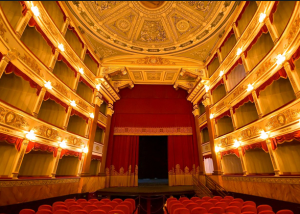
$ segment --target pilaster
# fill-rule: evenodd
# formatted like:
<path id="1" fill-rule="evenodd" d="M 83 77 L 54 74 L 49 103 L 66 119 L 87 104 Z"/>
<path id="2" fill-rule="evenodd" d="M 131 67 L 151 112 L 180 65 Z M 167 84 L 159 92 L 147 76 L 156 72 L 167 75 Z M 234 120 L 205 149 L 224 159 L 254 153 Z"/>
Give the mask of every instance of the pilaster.
<path id="1" fill-rule="evenodd" d="M 64 37 L 65 35 L 70 22 L 70 18 L 68 17 L 66 17 L 66 19 L 62 27 L 61 32 Z"/>
<path id="2" fill-rule="evenodd" d="M 86 157 L 85 153 L 82 153 L 81 161 L 80 161 L 78 169 L 77 176 L 81 176 L 82 171 L 84 162 L 85 160 L 85 155 Z"/>
<path id="3" fill-rule="evenodd" d="M 17 154 L 14 161 L 12 173 L 10 177 L 12 177 L 12 179 L 18 179 L 18 176 L 21 165 L 25 154 L 25 152 L 27 148 L 29 141 L 30 140 L 24 139 L 21 146 L 20 150 Z"/>
<path id="4" fill-rule="evenodd" d="M 276 44 L 279 38 L 278 32 L 275 26 L 275 25 L 272 24 L 269 17 L 266 17 L 265 19 L 265 23 L 267 27 L 272 39 L 274 43 L 275 44 Z"/>
<path id="5" fill-rule="evenodd" d="M 263 115 L 262 112 L 261 107 L 259 101 L 257 97 L 257 95 L 254 89 L 252 92 L 252 94 L 256 108 L 259 118 L 260 119 L 261 119 Z"/>
<path id="6" fill-rule="evenodd" d="M 222 54 L 219 48 L 218 47 L 217 51 L 218 58 L 219 60 L 220 65 L 223 60 Z"/>
<path id="7" fill-rule="evenodd" d="M 10 58 L 6 55 L 5 57 L 4 55 L 0 62 L 0 78 L 1 78 L 7 66 L 10 61 Z"/>
<path id="8" fill-rule="evenodd" d="M 46 88 L 43 87 L 40 92 L 35 104 L 32 114 L 33 116 L 37 118 L 39 112 L 44 98 L 46 92 Z"/>
<path id="9" fill-rule="evenodd" d="M 238 129 L 237 128 L 237 123 L 236 116 L 233 112 L 233 108 L 231 106 L 230 108 L 230 112 L 233 125 L 234 130 Z"/>
<path id="10" fill-rule="evenodd" d="M 235 21 L 232 25 L 232 29 L 233 28 L 236 39 L 238 41 L 241 35 L 238 28 L 236 27 L 236 23 Z"/>
<path id="11" fill-rule="evenodd" d="M 84 46 L 82 50 L 81 55 L 80 57 L 82 61 L 84 61 L 86 53 L 87 47 L 87 46 L 85 43 Z"/>
<path id="12" fill-rule="evenodd" d="M 243 175 L 246 176 L 248 175 L 246 164 L 246 162 L 244 161 L 246 161 L 242 151 L 242 149 L 240 146 L 238 149 L 241 163 L 243 171 Z"/>
<path id="13" fill-rule="evenodd" d="M 222 78 L 223 80 L 226 93 L 227 95 L 229 91 L 227 84 L 227 82 L 225 74 L 222 76 Z"/>
<path id="14" fill-rule="evenodd" d="M 275 175 L 275 176 L 279 176 L 283 174 L 280 170 L 278 162 L 277 154 L 274 152 L 272 148 L 270 139 L 267 139 L 266 142 L 268 149 L 271 161 L 274 169 Z"/>
<path id="15" fill-rule="evenodd" d="M 85 135 L 85 136 L 87 139 L 89 135 L 89 131 L 92 124 L 93 119 L 91 118 L 89 118 L 88 123 L 86 126 Z"/>
<path id="16" fill-rule="evenodd" d="M 77 89 L 81 75 L 78 71 L 77 74 L 76 78 L 74 82 L 73 91 L 75 91 L 76 93 Z"/>
<path id="17" fill-rule="evenodd" d="M 245 56 L 245 53 L 241 53 L 240 57 L 241 57 L 245 71 L 245 72 L 247 76 L 250 72 L 250 68 L 249 65 L 248 60 Z"/>
<path id="18" fill-rule="evenodd" d="M 53 70 L 55 66 L 56 62 L 58 58 L 59 52 L 59 51 L 56 47 L 54 54 L 52 54 L 49 64 L 49 70 L 53 72 Z"/>
<path id="19" fill-rule="evenodd" d="M 68 125 L 72 110 L 72 108 L 73 107 L 69 106 L 67 112 L 64 123 L 63 128 L 65 130 L 67 130 Z"/>
<path id="20" fill-rule="evenodd" d="M 21 17 L 17 24 L 15 32 L 18 38 L 20 39 L 28 23 L 32 17 L 33 15 L 30 9 L 28 9 L 26 13 L 23 17 Z"/>
<path id="21" fill-rule="evenodd" d="M 57 155 L 54 162 L 52 166 L 51 174 L 51 178 L 55 178 L 56 173 L 58 164 L 59 162 L 62 149 L 63 148 L 58 148 L 57 153 Z"/>
<path id="22" fill-rule="evenodd" d="M 289 62 L 285 62 L 284 64 L 284 68 L 287 74 L 290 81 L 295 94 L 298 99 L 300 96 L 300 86 L 298 74 L 294 71 L 291 70 L 291 67 Z"/>

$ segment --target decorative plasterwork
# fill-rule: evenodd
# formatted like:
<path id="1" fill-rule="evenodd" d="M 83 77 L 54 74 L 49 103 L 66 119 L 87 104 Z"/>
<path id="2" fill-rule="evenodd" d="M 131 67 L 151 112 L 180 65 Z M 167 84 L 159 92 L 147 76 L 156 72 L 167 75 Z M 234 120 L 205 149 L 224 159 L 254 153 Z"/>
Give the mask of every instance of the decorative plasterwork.
<path id="1" fill-rule="evenodd" d="M 246 182 L 251 182 L 268 183 L 286 184 L 300 184 L 300 179 L 298 178 L 284 178 L 266 177 L 252 177 L 236 176 L 238 177 L 230 176 L 224 176 L 222 177 L 224 181 L 229 181 Z"/>
<path id="2" fill-rule="evenodd" d="M 39 180 L 35 179 L 27 180 L 20 180 L 2 181 L 0 182 L 0 186 L 1 188 L 5 187 L 9 187 L 26 186 L 40 186 L 58 184 L 77 183 L 78 183 L 80 178 L 74 178 L 70 179 L 45 179 Z"/>

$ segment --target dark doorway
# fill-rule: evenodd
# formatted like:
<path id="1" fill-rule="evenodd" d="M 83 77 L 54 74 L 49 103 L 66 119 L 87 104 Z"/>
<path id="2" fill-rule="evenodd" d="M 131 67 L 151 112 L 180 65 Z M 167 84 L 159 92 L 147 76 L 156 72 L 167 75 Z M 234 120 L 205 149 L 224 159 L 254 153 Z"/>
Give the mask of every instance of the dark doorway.
<path id="1" fill-rule="evenodd" d="M 155 185 L 164 184 L 168 184 L 168 136 L 140 136 L 139 141 L 139 164 L 138 169 L 139 185 L 152 184 L 157 184 Z"/>

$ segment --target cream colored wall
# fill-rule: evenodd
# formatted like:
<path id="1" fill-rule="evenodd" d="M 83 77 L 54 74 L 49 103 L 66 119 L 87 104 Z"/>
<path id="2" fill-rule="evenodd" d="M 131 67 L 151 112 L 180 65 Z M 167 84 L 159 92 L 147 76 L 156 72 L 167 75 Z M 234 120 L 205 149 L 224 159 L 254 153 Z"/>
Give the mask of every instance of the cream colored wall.
<path id="1" fill-rule="evenodd" d="M 73 89 L 75 81 L 75 75 L 74 71 L 73 71 L 62 61 L 57 61 L 53 70 L 53 73 L 68 86 L 72 89 Z"/>
<path id="2" fill-rule="evenodd" d="M 231 155 L 227 155 L 223 156 L 222 161 L 221 159 L 222 166 L 222 170 L 224 174 L 243 174 L 243 172 L 240 160 L 235 154 L 229 154 Z"/>
<path id="3" fill-rule="evenodd" d="M 86 54 L 84 60 L 85 65 L 96 75 L 97 75 L 97 69 L 98 69 L 97 65 L 89 55 L 90 54 Z"/>
<path id="4" fill-rule="evenodd" d="M 66 114 L 65 108 L 63 107 L 59 104 L 55 103 L 55 101 L 48 99 L 47 101 L 43 101 L 38 116 L 38 118 L 43 120 L 54 125 L 59 127 L 63 127 Z"/>
<path id="5" fill-rule="evenodd" d="M 85 136 L 85 134 L 86 126 L 88 125 L 85 120 L 80 117 L 76 115 L 74 115 L 70 117 L 67 129 L 67 131 L 83 136 Z"/>
<path id="6" fill-rule="evenodd" d="M 216 126 L 217 124 L 218 130 L 218 136 L 220 136 L 233 131 L 234 130 L 232 121 L 231 117 L 228 117 L 226 116 L 218 120 Z"/>
<path id="7" fill-rule="evenodd" d="M 67 41 L 79 57 L 81 56 L 82 46 L 81 42 L 79 40 L 75 34 L 74 35 L 73 31 L 68 29 L 65 36 L 66 41 Z"/>
<path id="8" fill-rule="evenodd" d="M 10 144 L 5 142 L 6 141 L 0 141 L 0 176 L 6 177 L 11 175 L 13 169 L 13 165 L 17 154 L 18 152 L 14 144 Z"/>
<path id="9" fill-rule="evenodd" d="M 68 156 L 63 156 L 63 158 L 59 160 L 58 166 L 57 169 L 56 175 L 70 176 L 76 176 L 77 174 L 80 161 L 78 157 Z"/>
<path id="10" fill-rule="evenodd" d="M 281 171 L 285 174 L 289 174 L 291 173 L 296 174 L 300 174 L 300 145 L 298 141 L 293 141 L 291 142 L 286 142 L 282 144 L 279 144 L 275 152 L 277 155 L 278 163 Z"/>
<path id="11" fill-rule="evenodd" d="M 212 75 L 216 70 L 219 66 L 220 64 L 217 56 L 211 63 L 208 67 L 208 75 L 209 77 L 212 76 Z"/>
<path id="12" fill-rule="evenodd" d="M 250 150 L 246 151 L 245 156 L 245 162 L 247 170 L 249 174 L 272 174 L 275 172 L 274 171 L 270 157 L 269 153 L 267 153 L 261 149 L 252 149 L 254 150 Z"/>
<path id="13" fill-rule="evenodd" d="M 256 108 L 255 103 L 249 102 L 246 103 L 237 109 L 235 111 L 236 116 L 237 120 L 236 119 L 237 124 L 237 128 L 241 127 L 247 124 L 251 123 L 251 122 L 259 119 Z"/>
<path id="14" fill-rule="evenodd" d="M 212 93 L 213 103 L 215 103 L 222 99 L 225 95 L 226 97 L 226 92 L 224 84 L 220 84 L 217 88 L 214 89 Z"/>
<path id="15" fill-rule="evenodd" d="M 87 86 L 87 85 L 82 82 L 80 82 L 78 83 L 77 94 L 80 96 L 87 101 L 87 102 L 92 103 L 93 93 L 92 89 Z"/>

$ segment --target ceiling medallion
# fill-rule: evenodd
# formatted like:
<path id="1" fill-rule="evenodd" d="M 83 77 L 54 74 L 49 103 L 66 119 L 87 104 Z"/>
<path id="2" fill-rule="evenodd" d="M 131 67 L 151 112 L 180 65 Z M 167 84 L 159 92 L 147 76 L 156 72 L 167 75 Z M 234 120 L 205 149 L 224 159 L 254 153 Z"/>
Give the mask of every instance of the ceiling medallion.
<path id="1" fill-rule="evenodd" d="M 129 30 L 131 26 L 130 22 L 126 19 L 122 19 L 124 18 L 120 19 L 117 21 L 117 26 L 121 31 L 125 32 Z"/>
<path id="2" fill-rule="evenodd" d="M 184 32 L 188 30 L 190 26 L 189 22 L 188 22 L 185 20 L 181 20 L 177 22 L 176 27 L 179 32 Z"/>
<path id="3" fill-rule="evenodd" d="M 156 9 L 160 7 L 164 4 L 165 1 L 140 1 L 141 4 L 145 7 L 151 9 Z"/>
<path id="4" fill-rule="evenodd" d="M 163 57 L 150 56 L 152 57 L 147 57 L 140 59 L 139 59 L 135 62 L 132 63 L 134 64 L 138 64 L 155 65 L 174 65 L 175 63 L 170 61 L 170 60 L 162 58 Z"/>
<path id="5" fill-rule="evenodd" d="M 144 25 L 140 34 L 140 40 L 144 42 L 161 42 L 166 40 L 167 39 L 165 30 L 164 29 L 161 23 L 157 21 L 145 21 Z"/>

